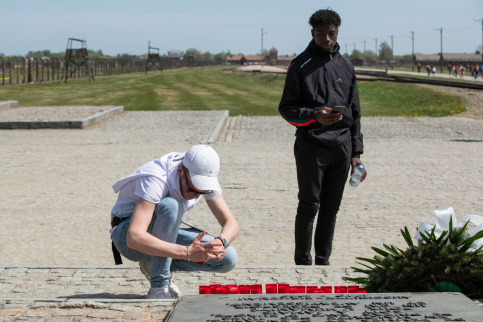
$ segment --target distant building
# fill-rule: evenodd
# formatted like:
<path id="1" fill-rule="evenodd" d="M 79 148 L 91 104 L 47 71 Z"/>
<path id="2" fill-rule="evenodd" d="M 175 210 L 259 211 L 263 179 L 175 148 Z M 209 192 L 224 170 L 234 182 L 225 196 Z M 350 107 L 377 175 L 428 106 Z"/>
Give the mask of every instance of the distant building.
<path id="1" fill-rule="evenodd" d="M 226 62 L 229 64 L 240 65 L 262 65 L 260 64 L 275 66 L 289 66 L 291 62 L 296 56 L 295 55 L 289 56 L 291 55 L 278 56 L 278 52 L 276 48 L 272 47 L 269 52 L 269 56 L 259 55 L 231 55 L 227 56 Z"/>
<path id="2" fill-rule="evenodd" d="M 443 61 L 443 65 L 453 64 L 463 64 L 461 65 L 468 64 L 466 65 L 475 64 L 481 64 L 482 62 L 482 56 L 479 54 L 444 54 L 442 55 Z"/>
<path id="3" fill-rule="evenodd" d="M 247 58 L 243 55 L 228 55 L 226 59 L 226 63 L 228 64 L 241 65 L 246 65 L 247 63 Z"/>
<path id="4" fill-rule="evenodd" d="M 479 54 L 447 54 L 443 53 L 442 55 L 438 54 L 428 55 L 416 54 L 412 57 L 415 64 L 421 63 L 421 65 L 427 65 L 440 66 L 438 65 L 447 66 L 448 64 L 455 65 L 463 65 L 482 64 L 482 56 Z"/>
<path id="5" fill-rule="evenodd" d="M 352 64 L 354 66 L 363 66 L 363 60 L 356 57 L 349 57 L 348 59 Z"/>
<path id="6" fill-rule="evenodd" d="M 282 66 L 288 66 L 291 64 L 292 60 L 296 58 L 296 55 L 282 55 L 277 57 L 277 65 Z"/>

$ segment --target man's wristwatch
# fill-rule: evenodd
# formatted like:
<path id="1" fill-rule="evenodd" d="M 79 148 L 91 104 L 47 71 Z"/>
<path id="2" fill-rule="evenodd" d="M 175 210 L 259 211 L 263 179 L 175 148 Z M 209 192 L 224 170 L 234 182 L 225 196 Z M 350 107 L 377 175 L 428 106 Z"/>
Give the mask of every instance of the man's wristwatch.
<path id="1" fill-rule="evenodd" d="M 227 247 L 228 246 L 225 238 L 221 236 L 219 236 L 214 239 L 219 239 L 222 243 L 224 248 L 226 249 Z"/>

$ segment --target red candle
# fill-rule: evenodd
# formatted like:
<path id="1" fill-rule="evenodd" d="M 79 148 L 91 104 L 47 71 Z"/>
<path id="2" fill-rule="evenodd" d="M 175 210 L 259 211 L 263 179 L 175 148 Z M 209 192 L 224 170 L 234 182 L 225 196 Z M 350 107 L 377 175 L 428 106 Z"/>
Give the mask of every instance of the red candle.
<path id="1" fill-rule="evenodd" d="M 227 294 L 227 287 L 225 286 L 220 286 L 216 288 L 216 294 Z"/>
<path id="2" fill-rule="evenodd" d="M 307 286 L 307 293 L 316 293 L 316 292 L 318 288 L 317 286 Z"/>
<path id="3" fill-rule="evenodd" d="M 298 290 L 298 293 L 306 293 L 306 287 L 304 286 L 297 286 Z"/>
<path id="4" fill-rule="evenodd" d="M 240 291 L 238 286 L 229 286 L 231 287 L 227 287 L 227 294 L 240 294 Z"/>
<path id="5" fill-rule="evenodd" d="M 355 292 L 358 293 L 367 293 L 367 290 L 365 289 L 359 289 Z"/>
<path id="6" fill-rule="evenodd" d="M 334 286 L 334 293 L 347 293 L 347 287 L 345 286 Z"/>
<path id="7" fill-rule="evenodd" d="M 263 293 L 262 289 L 262 285 L 260 284 L 254 284 L 250 286 L 250 293 L 253 294 L 261 294 Z"/>
<path id="8" fill-rule="evenodd" d="M 250 285 L 246 285 L 247 284 L 243 285 L 239 285 L 240 294 L 250 294 Z"/>
<path id="9" fill-rule="evenodd" d="M 318 289 L 320 290 L 324 293 L 332 293 L 332 286 L 322 286 Z"/>
<path id="10" fill-rule="evenodd" d="M 299 293 L 299 288 L 296 286 L 289 286 L 289 293 Z"/>
<path id="11" fill-rule="evenodd" d="M 356 292 L 359 288 L 359 286 L 355 285 L 350 285 L 352 286 L 348 286 L 348 293 L 356 293 Z"/>
<path id="12" fill-rule="evenodd" d="M 289 284 L 278 284 L 278 293 L 280 294 L 289 293 Z"/>
<path id="13" fill-rule="evenodd" d="M 210 287 L 210 294 L 217 294 L 216 292 L 216 288 L 222 286 L 219 284 L 211 284 Z"/>
<path id="14" fill-rule="evenodd" d="M 266 293 L 268 294 L 272 294 L 277 293 L 277 284 L 266 284 Z"/>
<path id="15" fill-rule="evenodd" d="M 211 294 L 211 289 L 209 285 L 200 285 L 199 288 L 199 294 Z"/>

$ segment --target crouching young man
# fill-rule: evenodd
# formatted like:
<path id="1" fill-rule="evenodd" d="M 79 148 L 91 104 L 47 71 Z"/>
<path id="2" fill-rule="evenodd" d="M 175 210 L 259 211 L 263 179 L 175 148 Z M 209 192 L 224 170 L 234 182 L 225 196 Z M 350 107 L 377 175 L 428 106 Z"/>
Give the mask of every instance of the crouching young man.
<path id="1" fill-rule="evenodd" d="M 113 251 L 117 251 L 129 260 L 140 262 L 141 271 L 150 279 L 151 287 L 147 295 L 148 299 L 167 299 L 180 296 L 180 291 L 171 278 L 170 271 L 194 271 L 227 272 L 234 268 L 239 257 L 233 246 L 228 246 L 238 234 L 238 224 L 223 197 L 217 178 L 220 167 L 219 157 L 213 148 L 207 145 L 195 145 L 184 153 L 173 152 L 143 165 L 127 177 L 121 179 L 112 186 L 119 197 L 111 212 Z M 179 227 L 184 213 L 194 207 L 200 198 L 203 195 L 211 211 L 221 226 L 221 233 L 216 237 L 208 235 L 193 228 L 185 229 Z"/>

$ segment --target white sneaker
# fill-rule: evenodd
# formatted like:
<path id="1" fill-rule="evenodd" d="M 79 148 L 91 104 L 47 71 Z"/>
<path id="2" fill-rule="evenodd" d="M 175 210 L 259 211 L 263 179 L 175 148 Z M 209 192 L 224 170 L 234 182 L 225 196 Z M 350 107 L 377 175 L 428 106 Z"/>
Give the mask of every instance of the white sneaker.
<path id="1" fill-rule="evenodd" d="M 169 279 L 169 284 L 168 288 L 170 293 L 174 298 L 178 298 L 181 296 L 181 292 L 178 286 L 174 283 L 173 278 L 171 275 Z"/>
<path id="2" fill-rule="evenodd" d="M 141 272 L 142 272 L 145 276 L 149 281 L 151 278 L 151 262 L 149 261 L 140 261 L 139 264 Z M 171 275 L 169 279 L 169 284 L 168 288 L 169 292 L 173 297 L 178 298 L 181 296 L 181 292 L 178 286 L 174 283 L 173 278 Z"/>
<path id="3" fill-rule="evenodd" d="M 172 295 L 170 293 L 168 288 L 166 287 L 162 287 L 158 288 L 151 288 L 147 294 L 146 297 L 148 299 L 173 299 Z"/>

